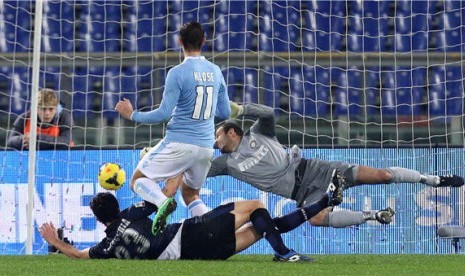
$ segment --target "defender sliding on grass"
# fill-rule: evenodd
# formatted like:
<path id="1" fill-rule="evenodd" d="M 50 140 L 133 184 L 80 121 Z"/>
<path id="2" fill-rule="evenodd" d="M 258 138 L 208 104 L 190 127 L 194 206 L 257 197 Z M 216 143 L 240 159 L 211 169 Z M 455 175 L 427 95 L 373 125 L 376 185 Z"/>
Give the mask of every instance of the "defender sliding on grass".
<path id="1" fill-rule="evenodd" d="M 343 178 L 335 170 L 331 182 L 334 188 L 314 203 L 304 207 L 284 216 L 272 219 L 262 203 L 258 200 L 242 201 L 222 205 L 203 215 L 188 219 L 181 223 L 168 224 L 164 231 L 157 235 L 152 235 L 151 230 L 152 221 L 146 217 L 156 210 L 156 206 L 145 201 L 134 205 L 120 212 L 117 200 L 111 193 L 99 193 L 90 201 L 90 206 L 98 221 L 106 226 L 106 238 L 96 245 L 83 250 L 79 250 L 59 239 L 54 225 L 50 223 L 44 223 L 39 229 L 42 236 L 50 245 L 55 247 L 69 257 L 86 259 L 93 258 L 146 259 L 208 259 L 215 260 L 226 259 L 246 249 L 262 238 L 267 240 L 275 252 L 274 261 L 295 262 L 306 262 L 314 260 L 293 251 L 286 246 L 281 238 L 281 234 L 292 230 L 299 226 L 325 208 L 342 203 Z"/>

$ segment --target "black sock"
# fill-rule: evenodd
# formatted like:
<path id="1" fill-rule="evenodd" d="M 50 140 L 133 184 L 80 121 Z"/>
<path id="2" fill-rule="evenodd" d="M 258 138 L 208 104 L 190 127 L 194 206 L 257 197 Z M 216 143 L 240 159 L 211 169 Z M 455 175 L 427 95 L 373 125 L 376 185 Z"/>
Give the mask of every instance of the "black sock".
<path id="1" fill-rule="evenodd" d="M 290 251 L 285 245 L 268 211 L 263 208 L 259 208 L 252 212 L 250 216 L 250 221 L 251 221 L 256 232 L 267 240 L 275 251 L 276 252 L 281 255 L 285 255 Z"/>
<path id="2" fill-rule="evenodd" d="M 285 233 L 290 231 L 296 228 L 329 206 L 328 203 L 329 200 L 328 195 L 324 195 L 320 200 L 312 204 L 305 206 L 294 211 L 288 214 L 281 217 L 275 218 L 273 220 L 280 233 Z"/>

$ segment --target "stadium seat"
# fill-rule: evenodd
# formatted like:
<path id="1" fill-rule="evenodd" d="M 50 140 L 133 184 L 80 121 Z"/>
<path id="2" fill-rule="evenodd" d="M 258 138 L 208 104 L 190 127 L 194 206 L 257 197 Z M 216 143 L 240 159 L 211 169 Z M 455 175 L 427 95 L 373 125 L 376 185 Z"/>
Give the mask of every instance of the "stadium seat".
<path id="1" fill-rule="evenodd" d="M 405 52 L 419 50 L 426 50 L 428 46 L 428 33 L 427 31 L 430 26 L 428 23 L 428 16 L 424 14 L 412 14 L 411 11 L 406 12 L 402 11 L 396 11 L 394 23 L 394 42 L 393 49 L 398 52 Z"/>
<path id="2" fill-rule="evenodd" d="M 32 22 L 31 1 L 0 1 L 0 52 L 23 52 L 32 51 Z"/>
<path id="3" fill-rule="evenodd" d="M 303 49 L 307 51 L 332 51 L 341 50 L 342 46 L 342 36 L 344 32 L 344 22 L 345 8 L 344 1 L 331 2 L 327 1 L 308 1 L 304 4 L 308 7 L 302 11 L 302 20 L 304 28 L 302 28 L 302 37 L 301 37 Z"/>
<path id="4" fill-rule="evenodd" d="M 425 80 L 426 70 L 422 68 L 413 69 L 400 67 L 401 68 L 388 68 L 388 70 L 383 73 L 383 87 L 381 97 L 381 109 L 382 115 L 394 116 L 395 115 L 420 115 L 423 102 Z"/>
<path id="5" fill-rule="evenodd" d="M 351 1 L 348 3 L 350 12 L 348 15 L 350 23 L 349 25 L 347 46 L 349 51 L 359 52 L 378 51 L 385 51 L 386 47 L 386 37 L 388 30 L 388 8 L 386 8 L 390 1 Z"/>
<path id="6" fill-rule="evenodd" d="M 168 6 L 169 10 L 168 21 L 169 21 L 168 26 L 169 35 L 168 40 L 168 49 L 174 51 L 180 50 L 180 47 L 178 43 L 178 36 L 177 32 L 182 25 L 193 20 L 200 22 L 208 36 L 210 32 L 210 22 L 213 18 L 212 13 L 213 1 L 183 1 L 177 0 L 175 1 L 168 1 L 169 5 Z M 207 48 L 204 50 L 209 50 L 209 43 L 207 43 Z"/>
<path id="7" fill-rule="evenodd" d="M 228 93 L 231 100 L 240 102 L 245 103 L 258 103 L 258 83 L 257 71 L 254 69 L 244 69 L 235 67 L 231 67 L 224 70 L 223 71 L 224 76 L 228 87 Z"/>
<path id="8" fill-rule="evenodd" d="M 435 13 L 437 5 L 438 0 L 420 1 L 402 0 L 398 0 L 396 1 L 395 2 L 395 10 L 398 12 L 406 14 L 407 13 L 416 14 L 431 15 Z M 383 2 L 385 1 L 381 1 L 379 2 Z"/>
<path id="9" fill-rule="evenodd" d="M 137 67 L 132 67 L 125 69 L 122 78 L 122 87 L 123 91 L 129 91 L 129 94 L 133 93 L 133 95 L 129 95 L 125 92 L 122 96 L 127 98 L 131 98 L 135 107 L 139 110 L 148 111 L 153 109 L 155 105 L 160 103 L 163 90 L 163 81 L 161 81 L 161 86 L 157 87 L 153 86 L 155 82 L 154 77 L 159 77 L 160 81 L 165 79 L 160 71 L 155 70 L 150 67 L 143 67 L 139 66 Z"/>
<path id="10" fill-rule="evenodd" d="M 442 117 L 446 115 L 446 92 L 444 78 L 445 80 L 445 74 L 444 70 L 432 70 L 430 77 L 430 81 L 428 97 L 428 112 L 429 116 L 433 117 Z"/>
<path id="11" fill-rule="evenodd" d="M 253 37 L 252 29 L 254 20 L 252 15 L 238 14 L 231 14 L 229 15 L 222 15 L 217 18 L 215 22 L 215 37 L 213 43 L 213 48 L 217 51 L 221 52 L 228 51 L 237 51 L 252 50 L 254 41 L 252 35 Z"/>
<path id="12" fill-rule="evenodd" d="M 380 99 L 380 104 L 381 116 L 385 117 L 388 116 L 396 116 L 397 101 L 396 92 L 395 87 L 396 89 L 395 76 L 395 71 L 388 71 L 383 73 L 383 82 Z M 404 91 L 401 95 L 405 95 Z"/>
<path id="13" fill-rule="evenodd" d="M 398 26 L 401 28 L 395 27 L 395 32 L 402 34 L 401 38 L 397 37 L 396 45 L 393 47 L 396 49 L 408 51 L 409 47 L 413 51 L 423 51 L 428 49 L 429 35 L 428 37 L 429 32 L 432 28 L 433 24 L 432 18 L 435 13 L 436 5 L 437 1 L 434 0 L 426 2 L 422 1 L 415 1 L 403 0 L 401 1 L 396 1 L 395 14 L 396 25 L 398 25 L 400 21 L 406 21 L 405 24 L 406 28 L 402 28 L 402 24 Z M 410 41 L 403 37 L 403 35 L 411 37 Z M 407 29 L 409 26 L 411 29 Z"/>
<path id="14" fill-rule="evenodd" d="M 413 14 L 412 17 L 412 25 L 411 23 L 412 29 L 412 50 L 417 50 L 422 51 L 428 49 L 428 40 L 429 42 L 428 33 L 430 27 L 431 29 L 431 21 L 430 16 L 422 14 Z"/>
<path id="15" fill-rule="evenodd" d="M 289 76 L 289 107 L 292 116 L 307 116 L 322 117 L 327 116 L 329 104 L 329 71 L 320 68 L 304 66 L 303 68 L 297 67 L 292 67 Z"/>
<path id="16" fill-rule="evenodd" d="M 350 118 L 357 116 L 361 114 L 361 107 L 363 104 L 363 99 L 362 95 L 363 87 L 362 80 L 363 82 L 363 71 L 357 68 L 351 68 L 345 69 L 334 67 L 332 70 L 332 75 L 335 82 L 335 91 L 334 89 L 335 97 L 334 101 L 335 109 L 335 114 L 339 116 L 347 116 Z"/>
<path id="17" fill-rule="evenodd" d="M 48 88 L 52 89 L 56 91 L 60 91 L 61 89 L 61 75 L 60 68 L 56 67 L 47 67 L 45 68 L 40 68 L 39 73 L 39 89 L 44 88 Z"/>
<path id="18" fill-rule="evenodd" d="M 295 50 L 297 38 L 296 26 L 294 21 L 296 18 L 300 18 L 295 9 L 287 5 L 285 1 L 260 1 L 258 9 L 264 12 L 259 18 L 259 25 L 258 48 L 262 51 L 285 52 Z"/>
<path id="19" fill-rule="evenodd" d="M 442 116 L 446 114 L 449 115 L 463 115 L 463 109 L 464 94 L 463 85 L 463 77 L 461 68 L 458 66 L 442 66 L 438 67 L 432 67 L 431 74 L 429 96 L 429 106 L 430 114 Z"/>
<path id="20" fill-rule="evenodd" d="M 444 10 L 447 12 L 454 11 L 462 11 L 465 7 L 465 3 L 464 5 L 462 1 L 450 0 L 445 0 L 443 1 L 444 6 Z"/>
<path id="21" fill-rule="evenodd" d="M 137 1 L 129 4 L 126 16 L 127 21 L 123 28 L 124 48 L 126 51 L 149 52 L 156 52 L 166 50 L 166 36 L 167 30 L 166 21 L 167 5 L 165 1 Z"/>
<path id="22" fill-rule="evenodd" d="M 45 1 L 43 5 L 43 17 L 42 26 L 43 30 L 42 43 L 42 50 L 46 52 L 72 52 L 74 49 L 74 44 L 75 30 L 74 26 L 75 16 L 74 6 L 70 2 Z"/>
<path id="23" fill-rule="evenodd" d="M 304 86 L 305 82 L 305 78 L 303 74 L 303 70 L 299 68 L 292 67 L 289 76 L 289 106 L 290 112 L 292 116 L 303 116 L 305 111 L 305 88 Z"/>
<path id="24" fill-rule="evenodd" d="M 80 40 L 79 51 L 96 52 L 114 52 L 120 50 L 121 38 L 120 32 L 122 19 L 121 14 L 122 14 L 120 2 L 114 1 L 88 1 L 88 2 L 80 2 L 81 8 L 79 30 L 78 36 Z"/>
<path id="25" fill-rule="evenodd" d="M 95 118 L 101 116 L 102 106 L 102 100 L 101 98 L 103 86 L 103 68 L 93 67 L 85 67 L 79 68 L 80 67 L 74 69 L 71 87 L 71 91 L 73 91 L 72 98 L 72 104 L 73 116 L 76 118 L 88 118 L 86 117 Z"/>
<path id="26" fill-rule="evenodd" d="M 244 76 L 244 89 L 243 98 L 242 102 L 247 103 L 258 103 L 258 86 L 259 88 L 258 81 L 257 73 L 256 69 L 245 69 Z"/>
<path id="27" fill-rule="evenodd" d="M 412 16 L 409 12 L 408 14 L 398 12 L 395 17 L 394 20 L 394 29 L 395 33 L 400 34 L 411 34 L 412 30 Z"/>
<path id="28" fill-rule="evenodd" d="M 194 20 L 202 24 L 208 23 L 211 19 L 211 10 L 213 6 L 213 1 L 186 1 L 176 0 L 172 1 L 169 1 L 170 12 L 181 18 L 181 22 L 186 23 Z"/>
<path id="29" fill-rule="evenodd" d="M 268 66 L 264 67 L 262 72 L 263 76 L 263 96 L 264 104 L 268 106 L 273 107 L 278 114 L 281 107 L 281 99 L 284 94 L 282 90 L 281 84 L 284 83 L 285 72 L 279 72 L 281 71 L 280 67 L 275 67 Z"/>
<path id="30" fill-rule="evenodd" d="M 412 51 L 412 35 L 410 34 L 395 33 L 394 38 L 393 48 L 395 52 L 408 52 Z"/>
<path id="31" fill-rule="evenodd" d="M 304 99 L 305 103 L 303 115 L 307 116 L 322 117 L 329 115 L 330 103 L 331 78 L 329 69 L 320 67 L 304 66 L 303 70 L 304 76 L 303 80 L 304 82 Z"/>
<path id="32" fill-rule="evenodd" d="M 460 52 L 462 48 L 462 33 L 461 29 L 463 28 L 461 19 L 462 13 L 459 11 L 443 12 L 439 17 L 439 22 L 438 27 L 440 31 L 436 33 L 438 34 L 437 44 L 437 51 L 451 51 Z"/>
<path id="33" fill-rule="evenodd" d="M 137 87 L 137 80 L 134 75 L 129 72 L 124 68 L 121 70 L 117 67 L 106 67 L 104 74 L 104 81 L 102 91 L 102 108 L 104 117 L 111 120 L 115 119 L 118 115 L 118 113 L 114 111 L 117 102 L 125 98 L 131 101 L 132 104 L 134 105 L 136 99 Z"/>
<path id="34" fill-rule="evenodd" d="M 464 114 L 463 105 L 464 107 L 464 90 L 463 81 L 464 77 L 463 72 L 461 67 L 457 66 L 447 66 L 446 69 L 446 84 L 447 106 L 447 114 L 450 115 L 460 115 L 460 116 Z"/>
<path id="35" fill-rule="evenodd" d="M 19 115 L 30 109 L 30 102 L 31 98 L 30 93 L 31 90 L 32 76 L 29 71 L 25 68 L 21 67 L 16 68 L 4 67 L 0 67 L 0 74 L 6 82 L 6 90 L 9 94 L 8 107 L 7 111 L 14 114 Z"/>
<path id="36" fill-rule="evenodd" d="M 242 69 L 235 67 L 228 67 L 222 70 L 228 89 L 229 98 L 234 101 L 236 101 L 240 102 L 242 99 L 243 91 L 242 86 L 243 88 L 244 78 L 244 72 Z"/>
<path id="37" fill-rule="evenodd" d="M 288 67 L 265 67 L 263 72 L 264 76 L 263 84 L 264 86 L 264 104 L 273 107 L 277 114 L 289 112 L 293 116 L 325 116 L 329 113 L 330 77 L 329 70 L 321 67 L 305 66 L 302 68 L 291 67 L 290 71 Z"/>
<path id="38" fill-rule="evenodd" d="M 381 90 L 380 88 L 382 84 L 382 79 L 381 69 L 378 67 L 369 67 L 366 71 L 366 75 L 365 82 L 366 88 L 364 92 L 365 102 L 365 110 L 367 116 L 378 115 L 380 114 L 379 105 Z"/>
<path id="39" fill-rule="evenodd" d="M 220 1 L 216 8 L 214 16 L 215 18 L 214 25 L 215 35 L 214 33 L 213 48 L 217 51 L 221 52 L 228 51 L 238 51 L 251 50 L 254 48 L 253 29 L 255 22 L 254 12 L 255 6 L 253 2 L 247 1 L 230 2 L 228 1 Z"/>

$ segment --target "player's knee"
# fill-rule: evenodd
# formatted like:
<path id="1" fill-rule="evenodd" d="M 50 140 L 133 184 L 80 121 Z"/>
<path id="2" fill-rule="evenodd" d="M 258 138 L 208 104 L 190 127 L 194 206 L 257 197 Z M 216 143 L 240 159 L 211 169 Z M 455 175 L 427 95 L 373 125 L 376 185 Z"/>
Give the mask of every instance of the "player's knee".
<path id="1" fill-rule="evenodd" d="M 311 218 L 313 219 L 308 220 L 308 222 L 309 222 L 311 226 L 315 226 L 319 227 L 323 226 L 321 223 L 321 221 L 317 219 Z"/>
<path id="2" fill-rule="evenodd" d="M 311 225 L 314 226 L 320 226 L 322 227 L 329 226 L 329 212 L 331 211 L 330 208 L 326 208 L 308 220 Z"/>
<path id="3" fill-rule="evenodd" d="M 324 222 L 324 219 L 322 219 L 318 217 L 312 217 L 309 221 L 309 223 L 313 226 L 317 226 L 321 227 L 326 226 Z"/>
<path id="4" fill-rule="evenodd" d="M 134 187 L 137 180 L 138 179 L 146 176 L 144 175 L 138 170 L 136 170 L 132 176 L 130 182 L 130 186 L 131 190 L 135 191 L 134 190 Z"/>
<path id="5" fill-rule="evenodd" d="M 200 192 L 199 189 L 194 189 L 188 186 L 183 183 L 182 186 L 182 196 L 185 203 L 186 204 L 188 205 L 189 204 L 195 200 L 199 198 L 200 198 L 199 193 Z"/>
<path id="6" fill-rule="evenodd" d="M 259 200 L 251 200 L 251 204 L 253 209 L 254 210 L 262 208 L 265 208 L 265 205 Z"/>
<path id="7" fill-rule="evenodd" d="M 162 191 L 167 197 L 171 197 L 175 195 L 177 191 L 178 187 L 178 186 L 172 184 L 167 182 L 163 188 Z"/>
<path id="8" fill-rule="evenodd" d="M 377 173 L 379 180 L 380 183 L 384 183 L 386 184 L 391 183 L 392 179 L 392 173 L 385 169 L 381 169 L 377 171 Z"/>

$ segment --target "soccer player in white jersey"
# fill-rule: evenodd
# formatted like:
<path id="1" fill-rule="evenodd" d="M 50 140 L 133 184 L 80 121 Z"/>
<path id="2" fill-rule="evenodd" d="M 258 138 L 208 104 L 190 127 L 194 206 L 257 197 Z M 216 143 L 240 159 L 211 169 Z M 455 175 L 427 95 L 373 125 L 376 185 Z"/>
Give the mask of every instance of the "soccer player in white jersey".
<path id="1" fill-rule="evenodd" d="M 199 190 L 204 182 L 213 158 L 214 132 L 214 117 L 221 119 L 227 119 L 230 115 L 230 105 L 224 78 L 219 67 L 206 59 L 201 54 L 201 48 L 205 42 L 204 30 L 198 22 L 190 22 L 183 25 L 179 32 L 179 41 L 184 53 L 184 61 L 170 70 L 166 77 L 165 88 L 160 106 L 156 109 L 148 112 L 134 111 L 131 102 L 126 99 L 118 102 L 115 109 L 125 118 L 140 123 L 155 124 L 169 120 L 165 137 L 141 159 L 132 177 L 130 185 L 133 191 L 145 200 L 158 206 L 158 211 L 154 219 L 153 232 L 155 234 L 164 228 L 168 217 L 176 209 L 176 203 L 173 198 L 167 198 L 160 188 L 158 182 L 182 176 L 182 192 L 183 198 L 192 216 L 196 216 L 206 213 L 208 209 L 199 197 Z"/>

